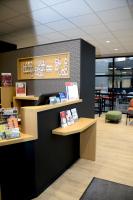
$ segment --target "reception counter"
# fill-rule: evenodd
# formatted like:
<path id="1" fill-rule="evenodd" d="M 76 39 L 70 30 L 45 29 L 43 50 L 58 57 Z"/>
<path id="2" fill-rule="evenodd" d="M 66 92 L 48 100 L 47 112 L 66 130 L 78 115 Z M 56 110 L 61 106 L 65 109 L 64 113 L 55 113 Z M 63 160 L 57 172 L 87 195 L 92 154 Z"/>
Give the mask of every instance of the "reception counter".
<path id="1" fill-rule="evenodd" d="M 81 99 L 77 100 L 76 100 L 59 103 L 51 105 L 36 106 L 22 107 L 21 110 L 21 125 L 22 123 L 20 137 L 18 138 L 10 139 L 0 140 L 0 146 L 3 146 L 13 144 L 30 141 L 32 140 L 36 140 L 38 137 L 38 128 L 37 113 L 43 111 L 44 111 L 61 107 L 68 105 L 72 105 L 73 104 L 82 102 L 82 100 Z M 31 98 L 27 97 L 14 97 L 15 101 L 16 99 L 19 100 L 26 99 L 31 100 L 37 100 L 37 96 L 36 98 L 30 97 Z M 29 119 L 31 123 L 32 121 L 32 126 L 30 122 L 29 124 Z"/>
<path id="2" fill-rule="evenodd" d="M 0 169 L 2 173 L 0 173 L 0 182 L 1 186 L 2 200 L 11 200 L 9 199 L 18 200 L 23 200 L 32 199 L 39 195 L 46 188 L 77 160 L 80 158 L 80 135 L 78 132 L 64 137 L 58 135 L 52 134 L 52 131 L 60 126 L 60 111 L 76 108 L 80 118 L 82 115 L 82 99 L 73 101 L 69 101 L 52 105 L 36 106 L 23 107 L 21 110 L 22 124 L 22 138 L 18 138 L 6 141 L 1 141 L 0 154 Z"/>
<path id="3" fill-rule="evenodd" d="M 9 199 L 18 200 L 26 200 L 35 198 L 55 180 L 67 169 L 80 158 L 83 158 L 91 160 L 95 160 L 96 142 L 96 119 L 84 118 L 84 113 L 82 113 L 82 101 L 80 98 L 79 100 L 69 101 L 51 105 L 37 106 L 21 107 L 22 129 L 22 133 L 20 138 L 13 139 L 4 141 L 0 141 L 0 171 L 3 173 L 0 173 L 0 181 L 1 186 L 2 200 L 11 200 Z M 79 116 L 79 120 L 72 125 L 65 128 L 60 128 L 60 111 L 76 108 Z"/>

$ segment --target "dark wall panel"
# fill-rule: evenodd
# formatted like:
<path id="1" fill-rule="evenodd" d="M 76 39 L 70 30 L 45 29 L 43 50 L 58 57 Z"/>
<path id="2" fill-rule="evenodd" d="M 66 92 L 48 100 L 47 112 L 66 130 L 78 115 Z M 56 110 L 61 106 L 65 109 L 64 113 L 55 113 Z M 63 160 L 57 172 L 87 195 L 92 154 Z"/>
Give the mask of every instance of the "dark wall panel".
<path id="1" fill-rule="evenodd" d="M 53 135 L 51 130 L 52 130 L 60 126 L 60 118 L 59 113 L 63 110 L 65 110 L 73 108 L 77 108 L 77 111 L 79 111 L 80 104 L 75 104 L 73 105 L 67 106 L 54 109 L 55 110 L 50 110 L 38 113 L 38 129 L 39 137 L 37 141 L 35 146 L 36 158 L 36 184 L 37 188 L 36 189 L 39 193 L 45 189 L 50 184 L 79 158 L 79 143 L 80 135 L 79 133 L 66 136 Z"/>
<path id="2" fill-rule="evenodd" d="M 17 79 L 17 58 L 29 57 L 33 56 L 37 56 L 51 54 L 56 54 L 66 52 L 70 52 L 70 79 L 66 79 L 42 80 L 30 80 L 26 81 L 27 83 L 27 93 L 28 95 L 33 94 L 38 96 L 42 93 L 51 93 L 55 92 L 62 91 L 65 89 L 64 82 L 69 81 L 74 81 L 78 82 L 78 85 L 80 85 L 80 38 L 76 40 L 68 41 L 50 44 L 22 49 L 11 52 L 0 54 L 0 73 L 3 72 L 11 72 L 13 77 L 13 83 L 18 80 Z"/>
<path id="3" fill-rule="evenodd" d="M 0 54 L 2 52 L 6 52 L 11 51 L 17 49 L 17 45 L 11 43 L 5 42 L 0 40 Z"/>
<path id="4" fill-rule="evenodd" d="M 94 99 L 95 81 L 95 47 L 91 45 L 83 40 L 81 40 L 81 57 L 80 55 L 81 61 L 81 65 L 80 63 L 81 68 L 80 73 L 80 98 L 84 99 L 83 100 L 82 106 L 81 109 L 81 115 L 85 117 L 94 117 Z"/>

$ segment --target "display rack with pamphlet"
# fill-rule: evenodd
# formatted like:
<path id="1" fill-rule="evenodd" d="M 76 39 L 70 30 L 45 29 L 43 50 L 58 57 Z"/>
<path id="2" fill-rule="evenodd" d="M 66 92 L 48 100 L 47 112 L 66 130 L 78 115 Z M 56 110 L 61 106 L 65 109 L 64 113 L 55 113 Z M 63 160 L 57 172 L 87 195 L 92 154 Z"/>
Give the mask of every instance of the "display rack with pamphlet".
<path id="1" fill-rule="evenodd" d="M 75 123 L 78 119 L 77 109 L 75 108 L 73 108 L 73 109 L 60 112 L 61 126 L 63 128 L 67 126 L 69 126 L 73 124 L 74 124 L 74 121 Z"/>
<path id="2" fill-rule="evenodd" d="M 67 82 L 65 83 L 66 89 L 67 99 L 70 100 L 72 100 L 79 99 L 79 95 L 77 82 Z"/>
<path id="3" fill-rule="evenodd" d="M 26 96 L 26 82 L 16 82 L 16 96 Z"/>
<path id="4" fill-rule="evenodd" d="M 10 139 L 20 137 L 20 133 L 18 125 L 18 121 L 17 116 L 18 116 L 18 112 L 17 108 L 1 108 L 0 111 L 0 140 L 6 139 Z"/>
<path id="5" fill-rule="evenodd" d="M 65 111 L 61 111 L 63 112 L 60 112 L 61 126 L 63 128 L 67 126 L 66 112 Z"/>

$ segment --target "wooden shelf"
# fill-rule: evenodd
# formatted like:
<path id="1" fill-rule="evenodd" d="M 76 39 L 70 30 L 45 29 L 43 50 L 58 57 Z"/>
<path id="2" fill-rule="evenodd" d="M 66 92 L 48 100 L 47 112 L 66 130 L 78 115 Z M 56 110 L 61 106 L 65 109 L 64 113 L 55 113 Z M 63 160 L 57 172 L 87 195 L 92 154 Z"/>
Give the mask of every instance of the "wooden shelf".
<path id="1" fill-rule="evenodd" d="M 33 113 L 33 111 L 38 112 L 44 111 L 57 108 L 60 107 L 61 107 L 74 104 L 82 102 L 82 99 L 79 99 L 75 100 L 69 100 L 65 102 L 62 102 L 54 104 L 48 104 L 40 106 L 30 106 L 22 107 L 21 111 L 22 109 L 29 110 L 30 112 L 30 109 Z"/>
<path id="2" fill-rule="evenodd" d="M 21 129 L 22 131 L 21 136 L 20 138 L 16 138 L 7 140 L 1 140 L 0 142 L 0 146 L 8 145 L 18 143 L 34 140 L 38 139 L 38 126 L 37 113 L 39 112 L 48 110 L 53 109 L 60 107 L 67 106 L 65 105 L 70 105 L 82 102 L 82 100 L 80 99 L 78 100 L 69 101 L 65 102 L 59 103 L 52 105 L 37 106 L 33 106 L 25 107 L 21 108 L 21 125 L 22 125 Z M 29 124 L 29 118 L 32 123 L 32 127 L 31 124 L 30 122 Z M 24 98 L 22 97 L 16 97 L 19 98 Z"/>
<path id="3" fill-rule="evenodd" d="M 24 100 L 38 100 L 40 98 L 36 96 L 32 96 L 28 95 L 30 96 L 22 96 L 18 97 L 18 96 L 13 97 L 13 99 Z"/>
<path id="4" fill-rule="evenodd" d="M 94 161 L 96 157 L 96 119 L 88 118 L 79 118 L 79 120 L 72 125 L 68 126 L 64 128 L 57 128 L 53 130 L 52 129 L 52 134 L 63 136 L 67 136 L 72 134 L 81 133 L 80 136 L 80 158 L 89 159 L 87 160 L 92 160 Z"/>
<path id="5" fill-rule="evenodd" d="M 29 141 L 37 139 L 33 136 L 28 134 L 21 133 L 21 137 L 17 138 L 10 139 L 0 140 L 0 146 L 3 146 L 17 143 Z"/>
<path id="6" fill-rule="evenodd" d="M 79 118 L 79 120 L 72 125 L 68 126 L 64 128 L 62 128 L 60 127 L 53 130 L 52 129 L 52 134 L 61 135 L 61 136 L 65 136 L 77 133 L 81 132 L 79 133 L 81 133 L 85 130 L 91 126 L 96 123 L 96 119 L 86 118 Z"/>

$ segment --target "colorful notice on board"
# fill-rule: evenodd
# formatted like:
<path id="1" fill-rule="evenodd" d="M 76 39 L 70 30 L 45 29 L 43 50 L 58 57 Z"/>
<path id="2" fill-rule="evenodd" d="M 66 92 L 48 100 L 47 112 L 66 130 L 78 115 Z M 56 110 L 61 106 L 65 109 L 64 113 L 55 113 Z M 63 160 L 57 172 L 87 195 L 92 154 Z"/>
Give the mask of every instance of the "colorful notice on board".
<path id="1" fill-rule="evenodd" d="M 70 78 L 70 54 L 68 53 L 59 53 L 61 54 L 57 54 L 38 56 L 26 58 L 22 58 L 18 59 L 18 80 L 37 79 L 51 79 L 66 78 Z"/>

